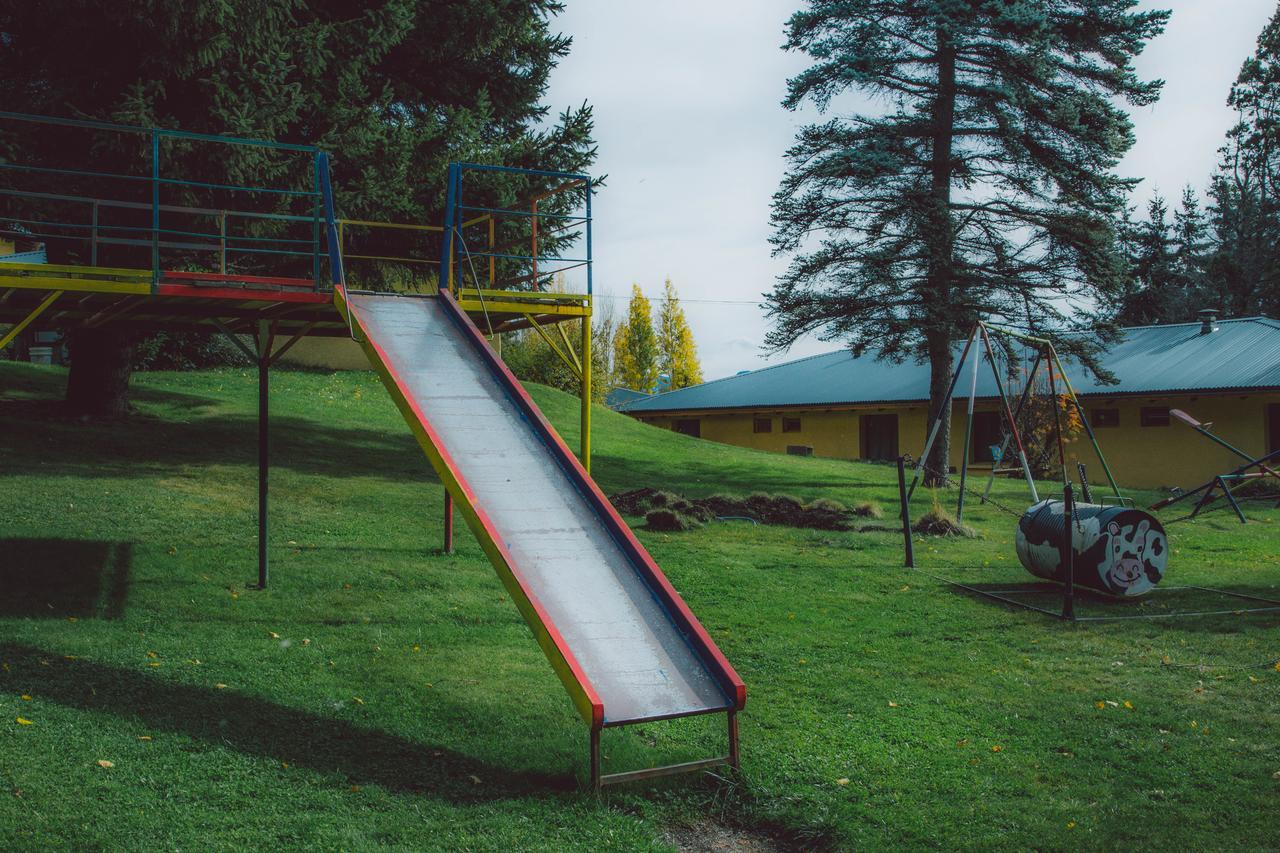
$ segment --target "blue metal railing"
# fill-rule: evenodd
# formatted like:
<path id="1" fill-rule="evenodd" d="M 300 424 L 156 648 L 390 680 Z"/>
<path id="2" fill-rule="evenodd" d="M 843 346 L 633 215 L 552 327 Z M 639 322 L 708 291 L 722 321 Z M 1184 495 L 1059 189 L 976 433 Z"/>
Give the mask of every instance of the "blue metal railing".
<path id="1" fill-rule="evenodd" d="M 20 241 L 53 242 L 53 254 L 73 264 L 98 265 L 104 253 L 124 260 L 111 266 L 150 268 L 154 289 L 171 263 L 220 275 L 275 275 L 319 287 L 325 258 L 336 271 L 331 277 L 339 281 L 341 262 L 330 234 L 328 248 L 321 243 L 332 208 L 327 157 L 315 146 L 94 121 L 0 111 L 0 128 L 10 139 L 29 135 L 22 160 L 0 161 L 0 234 Z M 267 164 L 278 173 L 296 177 L 259 185 L 228 183 L 162 168 L 166 145 L 214 145 L 282 152 L 279 162 Z M 77 149 L 66 138 L 41 145 L 31 144 L 44 126 L 87 132 L 91 143 L 80 152 L 119 146 L 119 135 L 138 135 L 150 151 L 116 159 L 136 163 L 138 174 L 131 169 L 95 170 L 76 164 L 48 162 L 49 151 Z M 181 204 L 161 197 L 165 191 L 179 194 Z M 149 262 L 143 265 L 140 252 L 149 249 Z M 211 151 L 205 161 L 217 162 L 218 152 Z M 146 196 L 129 187 L 148 188 Z"/>
<path id="2" fill-rule="evenodd" d="M 592 213 L 593 178 L 585 174 L 471 163 L 450 164 L 446 191 L 445 224 L 441 248 L 441 287 L 455 287 L 455 269 L 459 257 L 508 261 L 528 271 L 516 280 L 529 282 L 531 289 L 541 291 L 544 281 L 568 270 L 585 267 L 587 295 L 592 294 Z M 464 177 L 467 172 L 488 172 L 530 177 L 555 179 L 560 185 L 531 198 L 529 210 L 478 204 L 464 204 Z M 475 251 L 467 249 L 463 234 L 465 226 L 464 213 L 482 214 L 473 224 L 482 219 L 493 221 L 508 217 L 529 223 L 530 254 L 494 251 L 492 235 L 485 250 Z M 585 239 L 584 257 L 564 257 L 559 254 L 540 254 L 538 224 L 543 219 L 558 223 L 550 233 L 562 235 L 565 230 L 580 226 Z M 572 192 L 582 192 L 581 214 L 538 210 L 538 204 Z M 540 266 L 542 262 L 552 264 L 550 269 Z M 554 238 L 555 242 L 564 242 L 561 236 Z"/>

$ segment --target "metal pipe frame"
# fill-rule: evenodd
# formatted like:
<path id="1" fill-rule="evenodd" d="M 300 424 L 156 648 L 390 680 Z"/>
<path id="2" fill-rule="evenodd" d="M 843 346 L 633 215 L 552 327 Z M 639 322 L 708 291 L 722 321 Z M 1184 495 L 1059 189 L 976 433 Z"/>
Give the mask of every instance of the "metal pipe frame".
<path id="1" fill-rule="evenodd" d="M 604 786 L 652 779 L 673 775 L 695 772 L 718 766 L 728 766 L 736 773 L 741 771 L 739 728 L 736 711 L 730 709 L 727 714 L 728 751 L 725 755 L 711 758 L 631 771 L 625 771 L 606 774 L 602 773 L 601 746 L 601 728 L 591 728 L 589 738 L 589 765 L 590 783 L 592 790 L 598 794 Z"/>

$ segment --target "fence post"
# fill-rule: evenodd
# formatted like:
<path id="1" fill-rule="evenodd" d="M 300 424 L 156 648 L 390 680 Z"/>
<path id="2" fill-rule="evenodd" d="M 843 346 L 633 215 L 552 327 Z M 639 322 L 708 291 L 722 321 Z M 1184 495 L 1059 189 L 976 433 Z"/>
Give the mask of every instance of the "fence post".
<path id="1" fill-rule="evenodd" d="M 914 568 L 914 561 L 912 535 L 905 474 L 905 459 L 902 455 L 897 460 L 897 468 L 900 504 L 900 511 L 904 541 L 905 567 Z"/>
<path id="2" fill-rule="evenodd" d="M 1074 502 L 1073 489 L 1070 482 L 1065 482 L 1064 487 L 1064 498 L 1063 513 L 1064 521 L 1063 542 L 1061 546 L 1063 565 L 1065 569 L 1065 576 L 1062 618 L 1071 621 L 1075 621 L 1074 600 L 1074 545 L 1073 528 Z"/>

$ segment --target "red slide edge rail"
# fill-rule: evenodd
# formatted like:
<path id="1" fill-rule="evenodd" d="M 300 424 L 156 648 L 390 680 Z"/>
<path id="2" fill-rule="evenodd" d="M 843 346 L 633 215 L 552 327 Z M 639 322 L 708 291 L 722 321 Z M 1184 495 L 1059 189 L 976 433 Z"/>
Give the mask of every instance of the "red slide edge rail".
<path id="1" fill-rule="evenodd" d="M 592 707 L 592 729 L 602 728 L 604 713 L 603 704 L 587 676 L 536 595 L 526 581 L 486 513 L 465 480 L 460 477 L 456 466 L 430 422 L 378 343 L 366 334 L 366 340 L 377 352 L 381 362 L 437 451 L 452 480 L 457 484 L 486 534 L 500 555 L 570 670 L 583 689 Z M 353 313 L 357 310 L 347 299 L 345 292 L 340 285 L 336 291 L 347 311 Z"/>
<path id="2" fill-rule="evenodd" d="M 597 485 L 538 408 L 521 384 L 497 355 L 479 329 L 459 306 L 449 290 L 441 288 L 439 298 L 449 317 L 463 330 L 500 383 L 516 402 L 539 436 L 580 491 L 588 500 L 617 542 L 643 571 L 662 601 L 697 650 L 713 665 L 722 687 L 733 703 L 734 710 L 742 710 L 746 701 L 746 686 L 718 647 L 662 571 Z"/>

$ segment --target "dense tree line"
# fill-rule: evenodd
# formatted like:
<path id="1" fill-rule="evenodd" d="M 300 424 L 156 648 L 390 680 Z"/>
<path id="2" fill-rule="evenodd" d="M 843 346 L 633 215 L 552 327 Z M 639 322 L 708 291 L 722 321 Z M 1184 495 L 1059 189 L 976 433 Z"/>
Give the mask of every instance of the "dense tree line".
<path id="1" fill-rule="evenodd" d="M 1201 308 L 1215 308 L 1225 316 L 1280 315 L 1280 8 L 1258 38 L 1256 53 L 1245 61 L 1228 97 L 1228 104 L 1237 110 L 1238 118 L 1220 150 L 1220 162 L 1208 182 L 1207 199 L 1203 203 L 1191 187 L 1186 187 L 1172 215 L 1164 198 L 1154 194 L 1139 220 L 1126 223 L 1122 236 L 1132 275 L 1118 315 L 1124 325 L 1190 321 Z"/>

